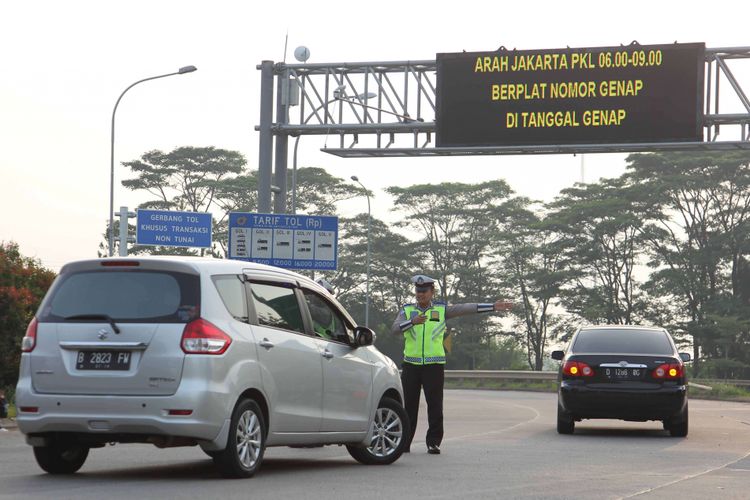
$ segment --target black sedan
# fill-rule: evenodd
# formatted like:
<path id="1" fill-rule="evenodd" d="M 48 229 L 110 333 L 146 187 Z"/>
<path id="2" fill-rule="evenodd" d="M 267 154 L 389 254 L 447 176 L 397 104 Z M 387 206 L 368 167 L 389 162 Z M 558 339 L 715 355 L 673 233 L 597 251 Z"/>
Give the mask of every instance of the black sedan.
<path id="1" fill-rule="evenodd" d="M 660 420 L 672 436 L 683 437 L 688 434 L 688 411 L 687 382 L 684 363 L 691 360 L 689 353 L 678 353 L 673 340 L 665 329 L 649 327 L 605 325 L 581 328 L 573 337 L 567 351 L 552 351 L 552 358 L 561 361 L 559 377 L 557 425 L 557 433 L 570 434 L 574 432 L 575 422 L 584 419 L 616 419 L 634 421 Z"/>

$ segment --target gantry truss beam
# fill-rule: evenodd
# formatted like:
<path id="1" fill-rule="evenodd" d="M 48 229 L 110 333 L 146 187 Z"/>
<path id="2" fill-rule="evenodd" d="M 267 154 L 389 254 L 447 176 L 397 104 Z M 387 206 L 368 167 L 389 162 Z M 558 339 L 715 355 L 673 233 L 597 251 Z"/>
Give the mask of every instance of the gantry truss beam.
<path id="1" fill-rule="evenodd" d="M 298 106 L 290 107 L 289 121 L 277 120 L 272 129 L 275 135 L 337 135 L 338 147 L 323 147 L 323 151 L 342 157 L 491 155 L 520 154 L 593 153 L 679 150 L 725 150 L 750 149 L 750 98 L 731 68 L 737 59 L 750 62 L 750 47 L 706 48 L 703 125 L 705 141 L 699 142 L 610 144 L 539 145 L 456 148 L 434 148 L 435 84 L 436 61 L 431 60 L 378 62 L 275 65 L 274 72 L 278 78 L 294 82 L 290 86 L 299 88 Z M 730 113 L 721 112 L 730 100 L 735 106 L 738 101 L 742 107 Z M 365 141 L 363 136 L 373 136 L 375 140 Z M 743 68 L 750 76 L 750 63 Z"/>
<path id="2" fill-rule="evenodd" d="M 323 147 L 322 151 L 342 157 L 394 157 L 645 152 L 650 151 L 707 151 L 750 150 L 750 98 L 737 75 L 750 80 L 750 47 L 706 48 L 705 53 L 703 131 L 704 140 L 700 142 L 539 145 L 453 148 L 434 147 L 436 99 L 436 60 L 348 63 L 288 64 L 265 61 L 257 68 L 261 70 L 261 110 L 259 152 L 259 211 L 270 211 L 271 192 L 275 192 L 274 212 L 286 211 L 286 178 L 288 139 L 309 135 L 335 136 L 337 146 Z M 272 158 L 276 166 L 271 183 Z M 274 87 L 276 95 L 275 114 L 273 110 Z"/>

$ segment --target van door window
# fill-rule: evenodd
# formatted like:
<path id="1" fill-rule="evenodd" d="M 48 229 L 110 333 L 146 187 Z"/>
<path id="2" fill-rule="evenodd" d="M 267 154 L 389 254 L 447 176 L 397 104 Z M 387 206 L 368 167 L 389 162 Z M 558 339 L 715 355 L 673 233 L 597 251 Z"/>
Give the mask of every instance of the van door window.
<path id="1" fill-rule="evenodd" d="M 304 327 L 298 301 L 293 289 L 281 286 L 263 283 L 252 283 L 250 287 L 254 306 L 259 324 L 304 333 Z"/>
<path id="2" fill-rule="evenodd" d="M 313 329 L 316 335 L 327 340 L 334 340 L 347 343 L 350 341 L 346 324 L 341 316 L 334 307 L 317 294 L 308 290 L 304 290 L 305 299 L 311 316 Z"/>
<path id="3" fill-rule="evenodd" d="M 212 278 L 216 288 L 224 304 L 228 311 L 236 320 L 246 322 L 248 321 L 248 313 L 247 298 L 244 284 L 240 276 L 234 275 L 217 275 Z"/>

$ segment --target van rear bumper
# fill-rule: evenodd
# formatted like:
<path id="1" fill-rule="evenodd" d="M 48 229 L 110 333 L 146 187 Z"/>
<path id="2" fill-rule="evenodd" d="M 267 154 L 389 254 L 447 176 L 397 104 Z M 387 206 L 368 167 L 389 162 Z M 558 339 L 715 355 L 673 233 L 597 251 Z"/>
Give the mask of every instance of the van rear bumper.
<path id="1" fill-rule="evenodd" d="M 40 436 L 49 433 L 65 432 L 106 436 L 129 435 L 156 436 L 175 436 L 210 442 L 218 437 L 228 417 L 226 406 L 227 393 L 211 392 L 205 387 L 200 390 L 181 388 L 172 396 L 131 396 L 42 394 L 35 391 L 25 379 L 20 379 L 16 395 L 18 428 L 23 434 Z M 170 415 L 169 410 L 190 410 L 190 415 Z"/>

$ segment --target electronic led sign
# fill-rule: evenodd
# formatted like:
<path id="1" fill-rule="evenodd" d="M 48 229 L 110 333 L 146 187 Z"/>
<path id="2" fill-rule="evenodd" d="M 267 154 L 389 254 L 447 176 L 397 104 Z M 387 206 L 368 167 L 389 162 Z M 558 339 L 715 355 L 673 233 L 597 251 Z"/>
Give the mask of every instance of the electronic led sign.
<path id="1" fill-rule="evenodd" d="M 453 53 L 437 54 L 436 125 L 438 147 L 460 147 L 493 146 L 702 141 L 702 117 L 705 43 L 638 45 L 593 48 L 538 50 L 499 50 L 495 52 Z"/>

